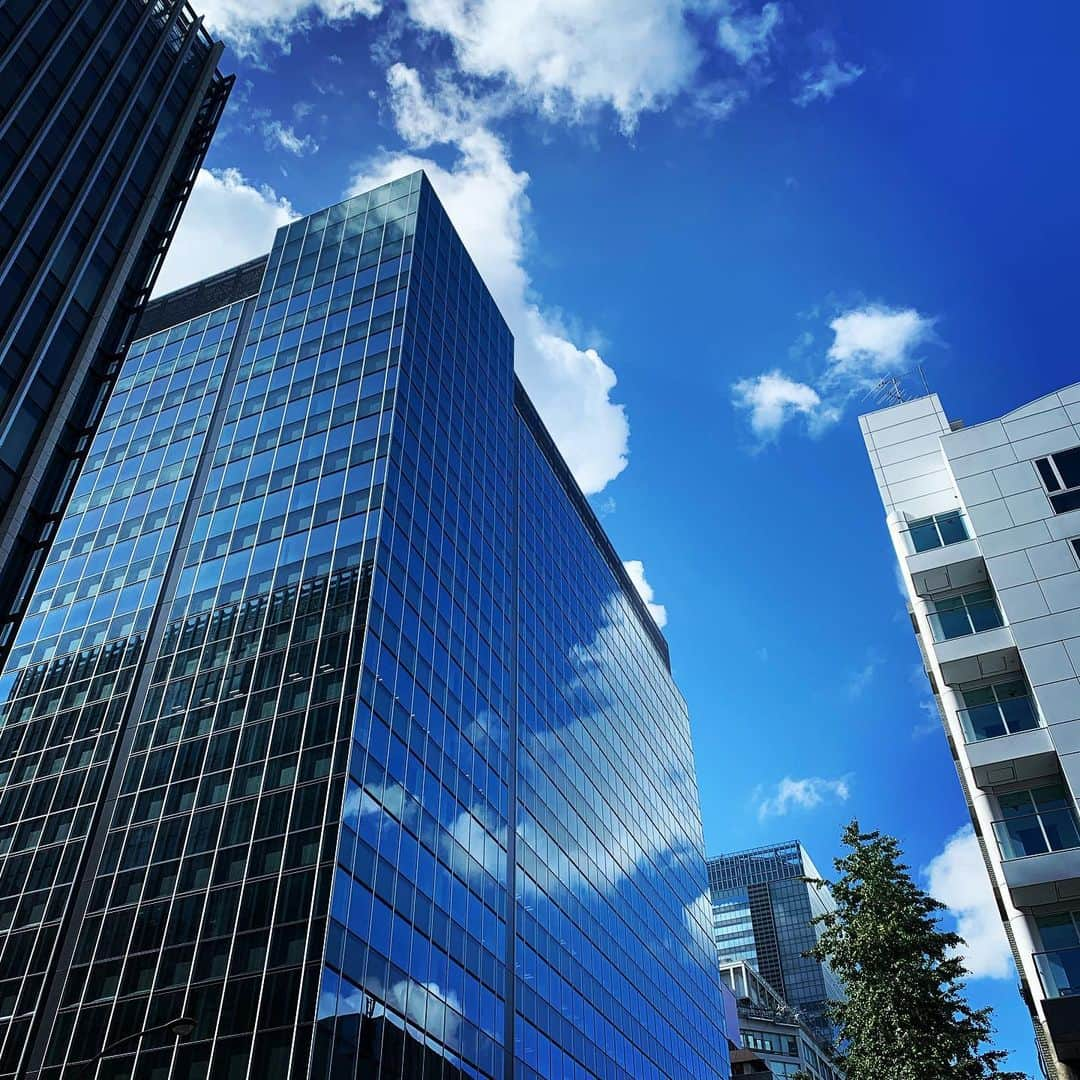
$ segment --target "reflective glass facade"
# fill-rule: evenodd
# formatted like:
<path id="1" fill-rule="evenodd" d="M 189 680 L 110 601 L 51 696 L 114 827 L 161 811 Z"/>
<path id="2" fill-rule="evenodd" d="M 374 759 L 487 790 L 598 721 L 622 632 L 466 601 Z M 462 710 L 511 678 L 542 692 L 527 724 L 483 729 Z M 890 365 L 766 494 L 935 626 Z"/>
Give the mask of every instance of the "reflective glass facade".
<path id="1" fill-rule="evenodd" d="M 715 941 L 722 963 L 748 962 L 827 1042 L 832 1040 L 832 1028 L 825 1015 L 826 1003 L 844 998 L 842 985 L 828 966 L 803 954 L 815 946 L 821 930 L 812 920 L 835 907 L 827 889 L 806 883 L 805 878 L 817 879 L 821 876 L 798 841 L 710 858 L 708 864 Z"/>
<path id="2" fill-rule="evenodd" d="M 0 662 L 7 652 L 108 395 L 231 86 L 215 69 L 221 51 L 183 0 L 5 0 L 0 6 Z"/>
<path id="3" fill-rule="evenodd" d="M 98 1077 L 726 1077 L 728 1072 L 686 709 L 671 680 L 664 643 L 513 375 L 513 339 L 425 178 L 417 173 L 282 228 L 267 259 L 153 305 L 126 362 L 0 683 L 0 851 L 0 914 L 4 928 L 0 970 L 31 972 L 0 985 L 0 1015 L 11 1017 L 1 1076 L 40 1056 L 49 1080 L 115 1038 L 186 1011 L 197 1020 L 190 1043 L 132 1045 L 98 1067 Z"/>

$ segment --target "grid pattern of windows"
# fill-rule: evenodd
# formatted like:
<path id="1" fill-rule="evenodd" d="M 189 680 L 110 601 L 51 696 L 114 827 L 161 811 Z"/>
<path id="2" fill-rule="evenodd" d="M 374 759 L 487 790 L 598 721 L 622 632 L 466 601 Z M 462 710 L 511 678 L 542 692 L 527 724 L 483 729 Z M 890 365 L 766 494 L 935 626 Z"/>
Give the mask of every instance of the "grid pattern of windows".
<path id="1" fill-rule="evenodd" d="M 77 485 L 0 682 L 0 776 L 5 784 L 0 804 L 0 850 L 6 854 L 0 874 L 0 926 L 7 932 L 0 946 L 0 971 L 23 973 L 0 984 L 0 1014 L 15 1018 L 8 1023 L 0 1072 L 11 1073 L 22 1055 L 31 1018 L 43 991 L 46 971 L 54 964 L 60 930 L 107 769 L 114 752 L 137 666 L 144 658 L 147 633 L 169 563 L 173 539 L 185 507 L 241 313 L 237 304 L 136 345 L 106 410 L 85 469 Z"/>
<path id="2" fill-rule="evenodd" d="M 518 521 L 521 543 L 519 576 L 517 860 L 518 864 L 517 989 L 519 1075 L 523 1077 L 714 1076 L 725 1069 L 714 1019 L 706 1004 L 715 1000 L 717 972 L 702 871 L 703 856 L 686 708 L 629 599 L 592 543 L 555 470 L 531 424 L 519 424 Z"/>
<path id="3" fill-rule="evenodd" d="M 29 858 L 0 870 L 24 934 L 7 939 L 16 963 L 44 973 L 35 944 L 48 923 L 62 978 L 37 981 L 47 1080 L 119 1037 L 185 1012 L 197 1021 L 189 1043 L 130 1045 L 98 1067 L 97 1077 L 323 1077 L 722 1077 L 727 1066 L 687 718 L 656 631 L 514 378 L 511 335 L 426 180 L 417 173 L 280 229 L 256 295 L 135 342 L 1 685 L 12 741 L 3 798 L 17 823 L 2 835 Z M 39 821 L 59 779 L 72 816 Z M 96 726 L 76 750 L 68 733 L 82 709 Z M 19 1054 L 35 1005 L 29 1001 L 9 1042 Z M 38 750 L 63 745 L 60 766 Z M 36 871 L 37 848 L 56 852 Z M 17 997 L 26 979 L 1 987 Z"/>
<path id="4" fill-rule="evenodd" d="M 833 901 L 827 890 L 804 881 L 821 877 L 799 842 L 793 842 L 710 858 L 707 864 L 716 932 L 725 935 L 716 939 L 722 961 L 748 960 L 790 1005 L 801 1010 L 807 1022 L 827 1044 L 833 1041 L 834 1032 L 825 1014 L 827 1002 L 844 999 L 842 985 L 828 966 L 803 955 L 815 945 L 821 929 L 813 924 L 814 918 L 833 909 Z M 755 956 L 746 955 L 752 950 L 726 928 L 749 924 Z"/>
<path id="5" fill-rule="evenodd" d="M 213 71 L 219 51 L 182 0 L 7 0 L 0 9 L 0 258 L 0 661 L 10 643 L 58 513 L 64 504 L 149 289 L 169 235 L 232 84 Z"/>

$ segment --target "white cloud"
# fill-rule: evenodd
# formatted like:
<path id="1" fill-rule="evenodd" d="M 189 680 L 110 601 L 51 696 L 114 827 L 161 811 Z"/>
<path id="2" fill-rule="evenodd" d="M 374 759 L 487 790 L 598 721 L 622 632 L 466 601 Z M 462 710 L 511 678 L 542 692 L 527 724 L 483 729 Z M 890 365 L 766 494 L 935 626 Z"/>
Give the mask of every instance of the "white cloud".
<path id="1" fill-rule="evenodd" d="M 958 934 L 966 941 L 961 950 L 965 965 L 973 978 L 1005 979 L 1015 977 L 1010 951 L 995 901 L 978 840 L 971 826 L 966 826 L 948 839 L 943 849 L 925 869 L 929 893 L 946 905 L 956 919 Z"/>
<path id="2" fill-rule="evenodd" d="M 811 420 L 817 415 L 822 403 L 819 394 L 809 385 L 791 379 L 778 370 L 753 377 L 740 379 L 732 385 L 733 402 L 737 408 L 749 411 L 752 432 L 765 442 L 775 437 L 789 420 L 800 415 Z"/>
<path id="3" fill-rule="evenodd" d="M 784 777 L 777 785 L 774 793 L 767 796 L 759 789 L 755 796 L 758 802 L 758 816 L 761 822 L 771 817 L 785 816 L 793 809 L 811 810 L 829 800 L 846 801 L 850 795 L 850 786 L 847 778 L 828 779 L 819 777 L 796 778 Z"/>
<path id="4" fill-rule="evenodd" d="M 809 69 L 803 72 L 800 78 L 800 87 L 792 100 L 802 108 L 819 99 L 830 100 L 838 90 L 853 83 L 864 74 L 864 68 L 851 63 L 841 63 L 831 57 L 819 67 Z"/>
<path id="5" fill-rule="evenodd" d="M 812 383 L 795 380 L 779 369 L 734 382 L 731 401 L 735 407 L 749 412 L 751 429 L 762 444 L 774 440 L 791 420 L 801 417 L 810 436 L 818 436 L 841 418 L 851 401 L 871 390 L 884 376 L 904 374 L 916 364 L 916 349 L 935 340 L 934 320 L 912 308 L 893 308 L 880 304 L 870 303 L 841 312 L 828 323 L 834 337 L 823 359 L 821 374 Z M 812 342 L 804 333 L 792 353 L 803 356 Z"/>
<path id="6" fill-rule="evenodd" d="M 778 3 L 770 2 L 765 4 L 757 15 L 728 13 L 719 20 L 717 28 L 717 41 L 722 48 L 733 56 L 740 65 L 746 65 L 760 55 L 767 53 L 773 32 L 781 20 L 781 10 Z"/>
<path id="7" fill-rule="evenodd" d="M 198 8 L 210 29 L 225 38 L 237 53 L 256 58 L 264 46 L 271 45 L 285 52 L 289 51 L 291 36 L 305 32 L 317 24 L 340 22 L 360 16 L 374 17 L 382 10 L 382 0 L 200 0 Z"/>
<path id="8" fill-rule="evenodd" d="M 933 338 L 933 320 L 923 316 L 913 308 L 893 309 L 877 304 L 868 304 L 861 308 L 849 311 L 832 320 L 830 326 L 836 336 L 827 353 L 832 378 L 847 376 L 863 379 L 901 370 L 911 363 L 911 350 Z"/>
<path id="9" fill-rule="evenodd" d="M 646 579 L 643 562 L 639 560 L 630 560 L 622 562 L 626 571 L 657 625 L 661 629 L 665 627 L 667 622 L 667 612 L 665 606 L 654 601 L 654 590 Z"/>
<path id="10" fill-rule="evenodd" d="M 600 106 L 612 106 L 628 130 L 633 128 L 640 112 L 661 108 L 689 85 L 702 59 L 696 37 L 685 16 L 698 5 L 690 0 L 418 0 L 407 0 L 410 16 L 420 27 L 446 35 L 451 40 L 459 68 L 467 75 L 505 80 L 549 116 L 581 116 L 585 110 Z"/>
<path id="11" fill-rule="evenodd" d="M 237 169 L 214 170 L 201 169 L 193 191 L 155 287 L 155 295 L 160 295 L 269 252 L 277 229 L 297 216 L 287 199 L 279 196 L 269 187 L 251 185 Z"/>
<path id="12" fill-rule="evenodd" d="M 268 149 L 280 148 L 293 155 L 301 157 L 318 151 L 319 146 L 315 139 L 309 135 L 299 136 L 292 127 L 277 120 L 264 120 L 261 126 L 265 142 Z"/>
<path id="13" fill-rule="evenodd" d="M 401 135 L 418 150 L 437 142 L 449 142 L 459 154 L 451 169 L 410 153 L 380 153 L 354 176 L 350 190 L 359 191 L 423 167 L 514 334 L 516 370 L 584 493 L 597 493 L 627 465 L 629 427 L 623 406 L 610 400 L 617 376 L 596 349 L 575 345 L 557 314 L 543 307 L 535 295 L 524 264 L 529 213 L 528 173 L 513 170 L 504 143 L 477 119 L 468 101 L 445 95 L 437 104 L 425 94 L 415 72 L 399 63 L 388 73 L 396 122 Z"/>

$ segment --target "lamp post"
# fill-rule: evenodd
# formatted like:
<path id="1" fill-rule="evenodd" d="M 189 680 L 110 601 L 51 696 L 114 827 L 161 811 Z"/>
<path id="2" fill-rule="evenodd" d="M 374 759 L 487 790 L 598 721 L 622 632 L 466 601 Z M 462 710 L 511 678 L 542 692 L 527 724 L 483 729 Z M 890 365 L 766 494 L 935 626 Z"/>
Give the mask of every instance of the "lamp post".
<path id="1" fill-rule="evenodd" d="M 101 1050 L 72 1076 L 72 1080 L 80 1080 L 84 1077 L 94 1077 L 96 1070 L 96 1066 L 101 1060 L 129 1042 L 139 1041 L 148 1035 L 169 1031 L 177 1040 L 186 1039 L 193 1033 L 196 1022 L 191 1016 L 180 1016 L 161 1024 L 148 1027 L 114 1041 Z"/>

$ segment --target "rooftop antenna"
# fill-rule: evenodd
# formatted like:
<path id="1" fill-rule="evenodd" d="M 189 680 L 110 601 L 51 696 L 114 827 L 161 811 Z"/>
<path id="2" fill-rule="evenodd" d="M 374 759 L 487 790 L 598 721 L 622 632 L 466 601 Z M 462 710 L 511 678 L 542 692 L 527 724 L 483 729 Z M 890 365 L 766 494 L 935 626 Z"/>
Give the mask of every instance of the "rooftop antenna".
<path id="1" fill-rule="evenodd" d="M 889 406 L 901 404 L 908 399 L 901 377 L 896 375 L 888 375 L 883 378 L 875 385 L 869 389 L 866 396 L 882 406 Z"/>

